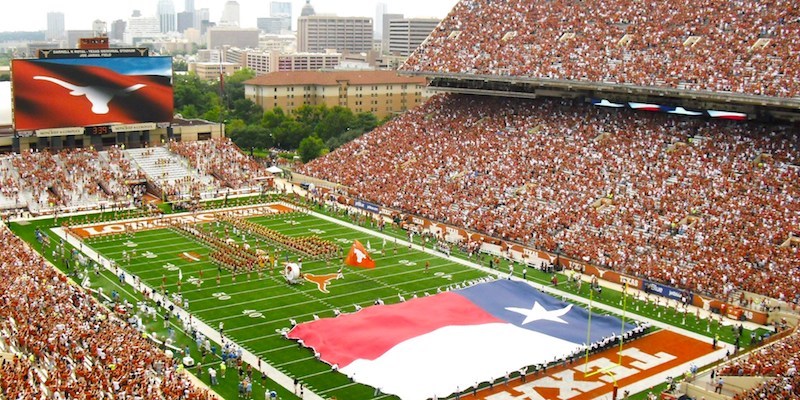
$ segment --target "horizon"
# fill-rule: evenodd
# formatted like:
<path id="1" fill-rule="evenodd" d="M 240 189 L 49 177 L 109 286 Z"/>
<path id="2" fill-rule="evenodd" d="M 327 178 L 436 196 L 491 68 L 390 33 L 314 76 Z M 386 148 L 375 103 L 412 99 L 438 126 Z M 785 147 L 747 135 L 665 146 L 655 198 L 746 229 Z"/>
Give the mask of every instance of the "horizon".
<path id="1" fill-rule="evenodd" d="M 135 9 L 139 10 L 143 16 L 155 16 L 158 0 L 138 1 L 125 1 L 113 3 L 97 0 L 83 0 L 67 5 L 57 0 L 36 0 L 23 10 L 16 10 L 0 15 L 1 32 L 39 32 L 47 30 L 47 12 L 63 12 L 65 21 L 65 30 L 92 30 L 92 22 L 96 20 L 104 21 L 108 26 L 115 20 L 128 20 Z M 375 18 L 378 4 L 386 4 L 386 13 L 404 14 L 405 17 L 428 17 L 443 18 L 458 0 L 443 0 L 432 2 L 420 0 L 370 0 L 343 4 L 334 0 L 310 0 L 317 14 L 333 14 L 341 16 L 357 16 Z M 270 16 L 270 1 L 239 0 L 240 10 L 240 27 L 247 28 L 256 27 L 256 19 Z M 195 10 L 208 8 L 211 21 L 216 22 L 220 20 L 225 0 L 195 0 Z M 296 20 L 306 0 L 289 0 L 292 4 L 292 30 L 296 29 Z M 184 11 L 185 5 L 183 1 L 173 0 L 176 14 Z"/>

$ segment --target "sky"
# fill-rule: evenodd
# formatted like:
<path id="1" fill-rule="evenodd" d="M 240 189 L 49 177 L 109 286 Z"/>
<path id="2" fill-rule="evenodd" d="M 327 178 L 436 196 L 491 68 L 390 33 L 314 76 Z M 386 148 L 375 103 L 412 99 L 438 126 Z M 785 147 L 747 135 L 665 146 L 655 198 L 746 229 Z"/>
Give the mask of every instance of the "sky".
<path id="1" fill-rule="evenodd" d="M 23 6 L 6 7 L 0 15 L 0 31 L 38 31 L 46 29 L 47 12 L 56 11 L 65 13 L 65 25 L 67 30 L 89 30 L 93 21 L 97 19 L 103 20 L 110 26 L 111 22 L 118 19 L 127 20 L 134 9 L 140 10 L 143 15 L 155 16 L 158 0 L 120 0 L 116 1 L 102 0 L 28 0 Z M 387 5 L 387 12 L 403 14 L 407 17 L 432 17 L 443 18 L 458 0 L 310 0 L 317 14 L 335 14 L 341 16 L 365 16 L 375 18 L 377 3 L 382 2 Z M 240 7 L 240 26 L 245 27 L 256 27 L 256 17 L 269 17 L 269 0 L 238 0 Z M 219 21 L 226 0 L 195 0 L 195 8 L 209 8 L 212 21 Z M 293 7 L 293 29 L 305 0 L 291 0 Z M 176 13 L 184 11 L 185 0 L 173 0 Z"/>

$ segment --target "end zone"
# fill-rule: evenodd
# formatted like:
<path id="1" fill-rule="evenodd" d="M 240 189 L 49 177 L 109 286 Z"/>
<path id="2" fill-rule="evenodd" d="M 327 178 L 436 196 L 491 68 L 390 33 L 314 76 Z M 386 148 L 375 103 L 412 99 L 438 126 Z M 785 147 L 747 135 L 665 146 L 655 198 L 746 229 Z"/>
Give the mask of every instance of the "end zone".
<path id="1" fill-rule="evenodd" d="M 221 214 L 229 215 L 248 216 L 286 213 L 296 211 L 292 206 L 281 203 L 274 203 L 265 205 L 249 206 L 193 213 L 189 212 L 164 215 L 156 217 L 142 218 L 133 220 L 96 224 L 80 225 L 68 227 L 69 232 L 82 239 L 93 238 L 122 233 L 164 228 L 174 222 L 197 223 L 216 221 Z"/>
<path id="2" fill-rule="evenodd" d="M 622 352 L 616 347 L 591 355 L 587 363 L 584 358 L 580 358 L 571 363 L 566 363 L 527 376 L 524 382 L 520 377 L 506 383 L 495 383 L 494 388 L 481 390 L 463 397 L 490 400 L 536 400 L 551 399 L 588 400 L 607 396 L 613 392 L 615 380 L 618 387 L 618 399 L 624 390 L 636 393 L 665 381 L 668 376 L 674 376 L 687 370 L 689 363 L 714 353 L 713 358 L 722 356 L 724 350 L 712 349 L 711 344 L 668 330 L 660 330 L 634 341 L 624 344 Z M 597 374 L 600 369 L 609 369 L 607 374 Z M 697 365 L 704 365 L 709 361 L 697 361 Z M 616 365 L 621 355 L 622 365 Z"/>

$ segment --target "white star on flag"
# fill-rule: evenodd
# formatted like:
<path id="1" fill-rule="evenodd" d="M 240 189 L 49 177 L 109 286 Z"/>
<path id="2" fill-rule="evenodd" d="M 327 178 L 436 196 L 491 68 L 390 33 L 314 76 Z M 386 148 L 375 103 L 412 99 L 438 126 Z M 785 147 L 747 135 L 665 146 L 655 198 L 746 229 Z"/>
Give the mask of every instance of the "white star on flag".
<path id="1" fill-rule="evenodd" d="M 548 311 L 537 302 L 536 301 L 531 309 L 515 307 L 505 307 L 506 310 L 521 314 L 525 316 L 522 325 L 539 320 L 545 320 L 567 324 L 567 322 L 560 318 L 562 316 L 569 312 L 573 305 L 569 304 L 565 308 Z"/>

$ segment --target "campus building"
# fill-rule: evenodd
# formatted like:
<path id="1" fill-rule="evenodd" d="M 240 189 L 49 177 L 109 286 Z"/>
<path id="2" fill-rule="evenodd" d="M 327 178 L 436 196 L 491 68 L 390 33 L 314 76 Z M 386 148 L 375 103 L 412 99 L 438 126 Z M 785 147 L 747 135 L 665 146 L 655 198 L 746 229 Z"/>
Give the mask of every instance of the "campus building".
<path id="1" fill-rule="evenodd" d="M 297 46 L 297 52 L 305 52 L 320 53 L 330 49 L 334 49 L 339 52 L 366 52 L 372 50 L 373 34 L 373 22 L 371 17 L 348 17 L 317 15 L 298 17 Z"/>
<path id="2" fill-rule="evenodd" d="M 393 55 L 408 56 L 414 52 L 419 45 L 425 41 L 425 40 L 441 21 L 439 19 L 431 18 L 402 18 L 400 19 L 393 19 L 388 21 L 388 52 Z"/>
<path id="3" fill-rule="evenodd" d="M 401 76 L 394 71 L 304 71 L 300 72 L 274 72 L 245 81 L 245 96 L 266 110 L 279 106 L 285 111 L 290 111 L 303 105 L 325 105 L 329 107 L 340 106 L 348 108 L 355 112 L 371 112 L 380 118 L 393 114 L 403 112 L 420 104 L 429 96 L 424 78 Z"/>

